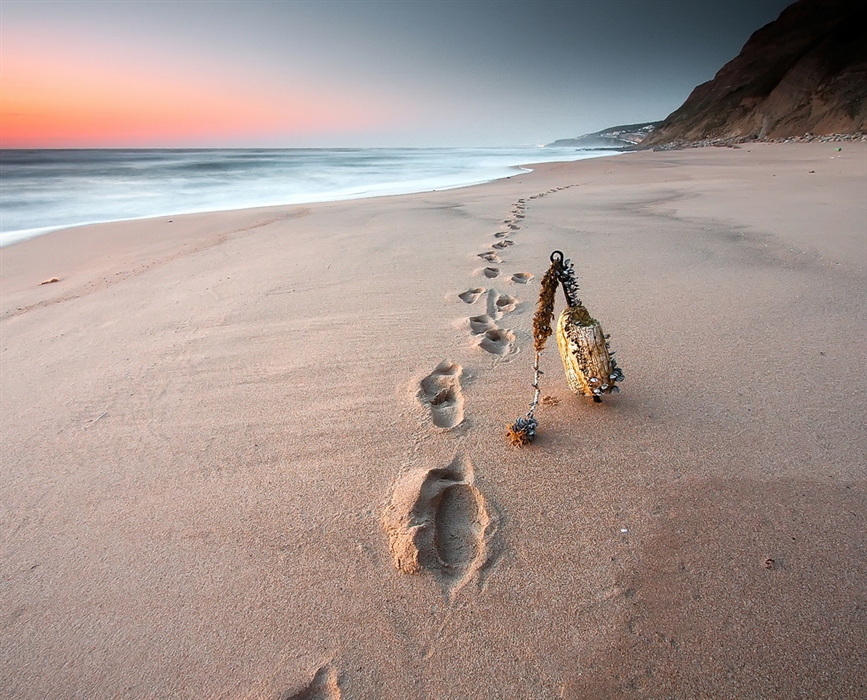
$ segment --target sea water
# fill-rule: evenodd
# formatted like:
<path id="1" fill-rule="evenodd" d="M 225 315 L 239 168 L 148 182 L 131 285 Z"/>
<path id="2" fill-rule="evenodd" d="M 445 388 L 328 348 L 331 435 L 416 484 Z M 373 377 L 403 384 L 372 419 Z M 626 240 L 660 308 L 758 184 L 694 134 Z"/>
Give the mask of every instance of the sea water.
<path id="1" fill-rule="evenodd" d="M 445 189 L 480 183 L 517 174 L 521 163 L 579 160 L 614 153 L 609 151 L 583 151 L 570 148 L 312 149 L 162 149 L 0 150 L 0 247 L 48 232 L 76 225 L 177 214 L 328 201 Z"/>

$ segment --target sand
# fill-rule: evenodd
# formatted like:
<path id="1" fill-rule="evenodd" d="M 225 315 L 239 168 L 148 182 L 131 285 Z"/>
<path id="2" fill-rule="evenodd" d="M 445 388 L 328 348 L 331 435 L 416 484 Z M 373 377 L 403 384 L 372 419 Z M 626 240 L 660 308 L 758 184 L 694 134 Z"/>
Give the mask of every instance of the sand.
<path id="1" fill-rule="evenodd" d="M 164 218 L 70 229 L 5 248 L 0 253 L 2 464 L 0 471 L 0 686 L 9 698 L 455 698 L 857 698 L 867 686 L 867 458 L 867 143 L 761 145 L 625 155 L 576 163 L 540 165 L 531 173 L 471 188 L 366 200 Z M 621 394 L 598 405 L 568 392 L 554 341 L 545 352 L 539 437 L 528 449 L 507 446 L 504 426 L 525 412 L 532 395 L 532 311 L 549 255 L 556 248 L 575 261 L 585 305 L 603 324 L 626 376 Z"/>

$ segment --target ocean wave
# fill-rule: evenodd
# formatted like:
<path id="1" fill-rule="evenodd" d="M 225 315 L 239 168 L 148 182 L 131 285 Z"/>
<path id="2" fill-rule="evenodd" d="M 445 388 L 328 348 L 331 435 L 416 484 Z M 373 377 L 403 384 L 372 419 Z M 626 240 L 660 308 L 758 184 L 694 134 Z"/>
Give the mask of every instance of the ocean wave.
<path id="1" fill-rule="evenodd" d="M 580 152 L 573 148 L 377 149 L 154 149 L 0 150 L 0 247 L 52 231 L 82 224 L 264 206 L 287 205 L 446 189 L 476 184 L 514 175 L 521 163 L 576 160 L 610 154 L 605 152 Z"/>

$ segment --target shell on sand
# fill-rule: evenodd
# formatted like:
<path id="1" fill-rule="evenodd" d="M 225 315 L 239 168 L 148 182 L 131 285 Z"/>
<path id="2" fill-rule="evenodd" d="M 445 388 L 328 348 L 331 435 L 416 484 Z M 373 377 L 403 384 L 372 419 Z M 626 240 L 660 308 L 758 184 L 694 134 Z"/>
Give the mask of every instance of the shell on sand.
<path id="1" fill-rule="evenodd" d="M 601 324 L 590 316 L 589 312 L 581 305 L 566 308 L 559 316 L 556 331 L 557 340 L 569 388 L 576 394 L 594 397 L 598 402 L 600 395 L 611 393 L 616 384 L 611 378 L 614 372 L 614 368 Z"/>

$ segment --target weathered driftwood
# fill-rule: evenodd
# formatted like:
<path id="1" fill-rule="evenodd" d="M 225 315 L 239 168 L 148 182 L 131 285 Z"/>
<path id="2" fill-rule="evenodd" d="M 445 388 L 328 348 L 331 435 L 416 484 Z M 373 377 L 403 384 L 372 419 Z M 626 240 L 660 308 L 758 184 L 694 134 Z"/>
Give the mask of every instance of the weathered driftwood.
<path id="1" fill-rule="evenodd" d="M 576 394 L 593 397 L 594 401 L 601 401 L 601 395 L 619 391 L 615 384 L 619 375 L 612 363 L 605 335 L 600 323 L 591 317 L 588 311 L 580 304 L 566 308 L 559 316 L 556 332 L 557 341 L 564 367 L 568 386 Z"/>

